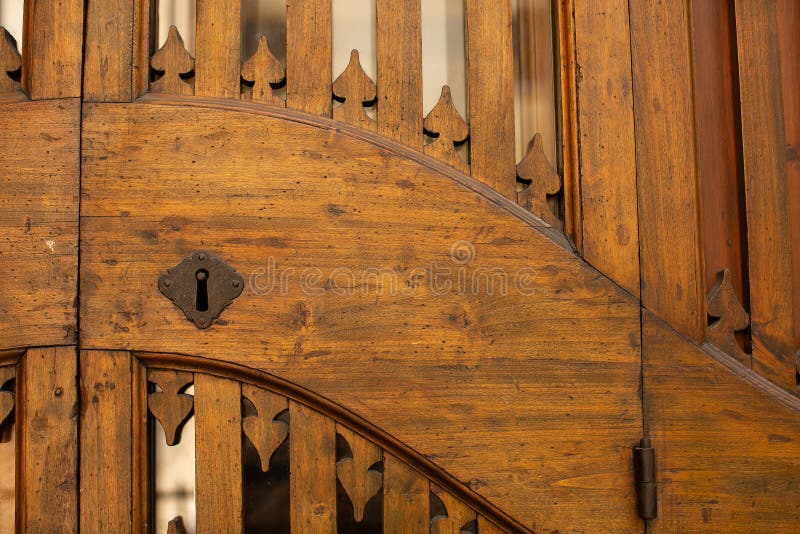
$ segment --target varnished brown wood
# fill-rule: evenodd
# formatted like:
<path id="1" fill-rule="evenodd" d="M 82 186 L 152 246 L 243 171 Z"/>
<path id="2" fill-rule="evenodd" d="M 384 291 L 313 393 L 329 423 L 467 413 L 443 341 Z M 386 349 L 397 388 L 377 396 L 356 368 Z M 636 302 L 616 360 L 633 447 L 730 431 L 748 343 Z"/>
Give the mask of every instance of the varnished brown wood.
<path id="1" fill-rule="evenodd" d="M 241 441 L 241 388 L 238 382 L 203 374 L 195 374 L 195 449 L 196 459 L 196 480 L 197 534 L 214 534 L 224 532 L 242 532 L 242 464 Z"/>
<path id="2" fill-rule="evenodd" d="M 503 109 L 514 104 L 512 25 L 511 0 L 466 0 L 466 20 L 471 168 L 472 176 L 513 200 L 516 194 L 514 117 L 512 113 L 503 113 Z"/>
<path id="3" fill-rule="evenodd" d="M 478 526 L 478 532 L 481 534 L 502 534 L 506 531 L 498 527 L 493 523 L 482 516 L 479 516 L 477 524 Z"/>
<path id="4" fill-rule="evenodd" d="M 432 521 L 430 530 L 432 534 L 461 534 L 462 528 L 477 520 L 477 515 L 475 511 L 470 508 L 453 496 L 437 487 L 433 486 L 429 489 L 440 499 L 446 510 L 446 517 L 434 517 Z"/>
<path id="5" fill-rule="evenodd" d="M 133 74 L 132 67 L 134 51 L 132 46 L 134 26 L 135 0 L 91 0 L 86 2 L 86 22 L 84 52 L 83 85 L 83 98 L 88 101 L 131 101 L 133 97 Z"/>
<path id="6" fill-rule="evenodd" d="M 149 422 L 147 370 L 138 359 L 132 357 L 131 436 L 132 474 L 132 493 L 131 497 L 132 507 L 132 532 L 139 532 L 146 531 L 150 523 L 151 471 L 150 455 L 152 447 L 151 433 L 152 428 Z"/>
<path id="7" fill-rule="evenodd" d="M 168 526 L 167 534 L 186 534 L 186 530 L 184 526 L 182 517 L 179 516 L 169 521 Z"/>
<path id="8" fill-rule="evenodd" d="M 350 449 L 350 456 L 340 460 L 336 463 L 336 471 L 337 477 L 352 503 L 356 522 L 361 522 L 367 502 L 378 493 L 382 486 L 382 476 L 380 472 L 371 468 L 382 460 L 382 451 L 374 444 L 368 441 L 351 430 L 341 425 L 337 425 L 336 431 L 347 443 Z"/>
<path id="9" fill-rule="evenodd" d="M 659 518 L 649 521 L 648 532 L 795 532 L 797 523 L 791 512 L 800 497 L 800 449 L 800 425 L 797 411 L 775 402 L 774 398 L 733 374 L 723 365 L 648 313 L 644 316 L 644 389 L 648 426 L 657 454 L 659 494 Z M 754 374 L 751 370 L 742 368 L 742 372 Z"/>
<path id="10" fill-rule="evenodd" d="M 255 447 L 259 454 L 262 472 L 268 471 L 271 456 L 287 437 L 289 429 L 285 422 L 274 419 L 281 413 L 288 409 L 288 403 L 287 399 L 248 384 L 242 384 L 242 396 L 252 403 L 257 413 L 253 415 L 246 415 L 242 421 L 242 428 L 244 433 Z"/>
<path id="11" fill-rule="evenodd" d="M 641 299 L 644 306 L 658 315 L 683 334 L 698 342 L 705 338 L 706 320 L 701 249 L 699 240 L 696 159 L 692 113 L 692 89 L 688 34 L 688 5 L 680 2 L 650 3 L 630 2 L 632 44 L 633 88 L 638 97 L 634 98 L 639 218 L 639 240 L 641 271 Z"/>
<path id="12" fill-rule="evenodd" d="M 637 297 L 640 291 L 639 254 L 639 224 L 638 220 L 636 164 L 632 83 L 629 8 L 628 0 L 574 0 L 574 19 L 576 66 L 577 71 L 576 90 L 577 121 L 580 126 L 578 137 L 580 191 L 571 191 L 569 177 L 565 178 L 565 195 L 580 194 L 581 238 L 578 242 L 587 261 Z M 650 13 L 656 11 L 653 5 L 637 2 L 630 11 L 640 8 Z M 654 70 L 648 74 L 669 81 L 670 77 Z M 657 39 L 656 34 L 648 34 L 648 39 Z M 665 119 L 655 119 L 656 125 Z M 641 135 L 648 136 L 647 129 Z"/>
<path id="13" fill-rule="evenodd" d="M 81 97 L 83 45 L 84 2 L 80 0 L 39 0 L 25 2 L 25 20 L 23 34 L 23 56 L 22 85 L 32 100 L 75 97 Z"/>
<path id="14" fill-rule="evenodd" d="M 391 454 L 384 454 L 384 469 L 383 484 L 384 488 L 383 515 L 384 534 L 409 534 L 430 532 L 430 525 L 429 498 L 430 485 L 428 480 L 421 476 L 418 472 L 401 462 Z"/>
<path id="15" fill-rule="evenodd" d="M 731 272 L 725 269 L 719 273 L 717 282 L 709 294 L 707 307 L 709 316 L 717 318 L 713 324 L 709 325 L 707 338 L 721 349 L 747 366 L 751 366 L 751 357 L 741 349 L 735 336 L 736 332 L 743 330 L 750 325 L 750 317 L 739 301 L 733 286 Z"/>
<path id="16" fill-rule="evenodd" d="M 0 443 L 8 442 L 11 436 L 11 428 L 13 425 L 13 417 L 12 413 L 15 406 L 15 395 L 13 389 L 5 387 L 16 377 L 16 371 L 15 366 L 11 365 L 0 366 Z"/>
<path id="17" fill-rule="evenodd" d="M 132 364 L 130 354 L 126 352 L 81 351 L 79 364 L 81 405 L 80 460 L 80 529 L 84 532 L 132 532 L 132 435 L 131 431 L 132 415 L 131 402 L 132 396 Z"/>
<path id="18" fill-rule="evenodd" d="M 796 323 L 794 301 L 794 277 L 792 256 L 796 245 L 791 239 L 785 132 L 776 0 L 753 2 L 737 0 L 735 6 L 739 66 L 743 159 L 746 198 L 751 327 L 753 347 L 753 367 L 785 388 L 794 390 L 797 386 L 795 353 L 800 342 L 800 333 L 795 333 Z"/>
<path id="19" fill-rule="evenodd" d="M 18 406 L 19 480 L 19 495 L 18 524 L 23 532 L 78 532 L 78 427 L 79 405 L 77 382 L 77 358 L 75 347 L 60 347 L 29 349 L 23 359 L 17 380 L 17 391 L 21 402 Z"/>
<path id="20" fill-rule="evenodd" d="M 287 4 L 287 107 L 316 115 L 331 116 L 332 51 L 331 22 L 331 0 L 293 0 Z"/>
<path id="21" fill-rule="evenodd" d="M 195 95 L 202 96 L 239 99 L 241 91 L 240 83 L 241 63 L 241 2 L 231 2 L 227 0 L 197 0 L 196 9 L 196 56 Z"/>
<path id="22" fill-rule="evenodd" d="M 0 94 L 17 94 L 20 90 L 20 83 L 13 79 L 8 73 L 16 71 L 21 68 L 22 59 L 17 49 L 17 45 L 16 41 L 10 33 L 0 25 Z"/>
<path id="23" fill-rule="evenodd" d="M 542 138 L 540 134 L 536 134 L 530 144 L 529 151 L 517 167 L 517 175 L 527 183 L 524 189 L 517 193 L 517 202 L 552 226 L 560 229 L 563 225 L 551 208 L 548 202 L 548 195 L 556 195 L 561 189 L 561 180 L 555 169 L 551 166 L 544 153 L 542 145 Z"/>
<path id="24" fill-rule="evenodd" d="M 423 145 L 423 114 L 421 0 L 377 0 L 376 7 L 377 18 L 376 29 L 378 121 L 378 132 L 408 146 L 421 150 Z"/>
<path id="25" fill-rule="evenodd" d="M 360 63 L 358 50 L 352 50 L 349 63 L 346 69 L 334 82 L 332 87 L 334 96 L 343 101 L 342 105 L 333 108 L 333 119 L 349 123 L 371 131 L 377 131 L 377 124 L 367 114 L 363 104 L 376 100 L 376 85 L 364 71 Z"/>
<path id="26" fill-rule="evenodd" d="M 163 370 L 148 370 L 148 381 L 159 386 L 162 391 L 153 391 L 148 394 L 148 408 L 155 418 L 163 428 L 166 438 L 167 445 L 174 445 L 180 441 L 182 428 L 186 421 L 191 416 L 194 405 L 194 397 L 184 392 L 193 383 L 194 377 L 192 373 Z"/>
<path id="27" fill-rule="evenodd" d="M 319 533 L 336 533 L 336 512 L 335 425 L 334 421 L 294 401 L 289 401 L 290 419 L 290 468 L 291 524 L 293 533 L 304 534 Z"/>
<path id="28" fill-rule="evenodd" d="M 185 47 L 183 40 L 175 26 L 171 26 L 165 44 L 151 57 L 150 64 L 153 69 L 163 73 L 160 77 L 150 84 L 150 91 L 156 93 L 162 93 L 185 96 L 194 94 L 194 82 L 182 80 L 181 75 L 189 75 L 195 67 L 195 62 Z"/>
<path id="29" fill-rule="evenodd" d="M 281 63 L 270 50 L 267 37 L 262 35 L 259 39 L 256 51 L 242 66 L 242 78 L 246 81 L 254 83 L 252 89 L 242 93 L 242 98 L 284 107 L 285 102 L 281 97 L 275 94 L 270 84 L 277 84 L 285 80 L 285 69 Z"/>
<path id="30" fill-rule="evenodd" d="M 0 190 L 0 252 L 3 274 L 0 283 L 0 348 L 67 344 L 76 342 L 76 314 L 78 225 L 79 113 L 80 105 L 77 99 L 57 101 L 4 103 L 0 105 Z"/>
<path id="31" fill-rule="evenodd" d="M 455 146 L 466 141 L 469 134 L 469 129 L 467 124 L 458 112 L 453 103 L 449 86 L 443 86 L 440 99 L 424 120 L 424 128 L 430 135 L 435 135 L 435 139 L 424 146 L 425 153 L 444 162 L 453 167 L 465 173 L 469 173 L 469 166 L 461 157 L 456 150 Z"/>

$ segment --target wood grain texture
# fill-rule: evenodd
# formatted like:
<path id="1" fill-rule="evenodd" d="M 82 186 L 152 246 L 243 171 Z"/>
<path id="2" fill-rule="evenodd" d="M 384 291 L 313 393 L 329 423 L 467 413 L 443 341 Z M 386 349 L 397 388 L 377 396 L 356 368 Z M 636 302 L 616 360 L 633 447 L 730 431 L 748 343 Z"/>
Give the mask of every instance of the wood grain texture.
<path id="1" fill-rule="evenodd" d="M 19 493 L 21 497 L 18 519 L 21 530 L 25 532 L 55 532 L 66 533 L 78 531 L 78 422 L 79 404 L 77 386 L 77 358 L 75 346 L 29 349 L 22 361 L 17 386 L 21 404 L 18 406 L 20 455 Z"/>
<path id="2" fill-rule="evenodd" d="M 21 68 L 22 60 L 17 48 L 17 43 L 14 38 L 4 27 L 0 26 L 0 95 L 15 95 L 19 94 L 21 90 L 20 83 L 12 78 L 9 73 L 17 71 Z"/>
<path id="3" fill-rule="evenodd" d="M 159 77 L 150 84 L 150 91 L 154 93 L 162 93 L 183 96 L 188 96 L 194 94 L 195 79 L 183 80 L 182 75 L 190 75 L 195 67 L 195 61 L 188 52 L 177 28 L 173 25 L 169 29 L 167 38 L 163 46 L 155 52 L 150 60 L 150 66 L 159 73 Z"/>
<path id="4" fill-rule="evenodd" d="M 77 97 L 81 96 L 83 45 L 84 2 L 80 0 L 37 0 L 25 2 L 25 25 L 23 33 L 23 57 L 22 86 L 32 100 Z"/>
<path id="5" fill-rule="evenodd" d="M 405 145 L 421 150 L 423 146 L 423 112 L 421 0 L 377 0 L 376 9 L 377 98 L 378 132 Z"/>
<path id="6" fill-rule="evenodd" d="M 792 391 L 796 388 L 796 353 L 800 340 L 796 332 L 794 283 L 793 262 L 795 243 L 791 238 L 783 101 L 776 1 L 767 0 L 762 2 L 739 1 L 735 4 L 739 67 L 742 137 L 747 223 L 751 326 L 753 349 L 753 367 L 775 382 Z"/>
<path id="7" fill-rule="evenodd" d="M 442 89 L 441 95 L 437 103 L 424 120 L 424 130 L 436 138 L 424 146 L 425 154 L 434 157 L 467 174 L 469 173 L 469 165 L 461 158 L 456 149 L 456 145 L 465 142 L 469 135 L 469 127 L 453 104 L 450 87 L 445 85 Z"/>
<path id="8" fill-rule="evenodd" d="M 704 338 L 706 324 L 705 299 L 698 219 L 697 182 L 690 55 L 689 50 L 687 5 L 679 1 L 654 4 L 633 1 L 630 6 L 633 76 L 635 97 L 636 160 L 638 181 L 639 239 L 641 270 L 641 303 L 680 332 L 698 342 Z"/>
<path id="9" fill-rule="evenodd" d="M 387 453 L 384 457 L 384 487 L 383 518 L 384 534 L 410 534 L 430 532 L 430 523 L 429 498 L 430 486 L 429 481 L 412 468 L 400 461 L 392 455 Z"/>
<path id="10" fill-rule="evenodd" d="M 287 399 L 251 385 L 242 384 L 242 396 L 251 402 L 256 411 L 255 415 L 246 415 L 242 421 L 243 432 L 255 447 L 258 452 L 261 464 L 261 470 L 266 473 L 269 468 L 269 461 L 276 449 L 284 442 L 288 434 L 288 427 L 285 422 L 274 419 L 281 413 L 288 409 L 288 403 Z"/>
<path id="11" fill-rule="evenodd" d="M 336 466 L 337 477 L 352 503 L 356 522 L 361 522 L 367 502 L 378 493 L 382 486 L 382 476 L 379 471 L 370 469 L 376 464 L 382 461 L 382 451 L 375 445 L 346 427 L 337 424 L 336 431 L 347 443 L 350 449 L 350 455 L 337 461 Z"/>
<path id="12" fill-rule="evenodd" d="M 132 532 L 132 404 L 132 362 L 129 352 L 81 351 L 79 364 L 81 405 L 80 432 L 80 530 L 84 532 Z"/>
<path id="13" fill-rule="evenodd" d="M 0 253 L 3 275 L 0 282 L 0 348 L 66 344 L 76 341 L 76 323 L 78 192 L 79 101 L 74 99 L 60 101 L 5 103 L 0 106 L 0 128 L 3 138 L 0 148 Z"/>
<path id="14" fill-rule="evenodd" d="M 471 509 L 462 502 L 448 493 L 435 486 L 431 486 L 431 492 L 435 494 L 442 503 L 446 511 L 446 517 L 434 517 L 432 521 L 430 530 L 431 534 L 461 534 L 462 528 L 477 520 L 477 515 L 475 511 Z"/>
<path id="15" fill-rule="evenodd" d="M 795 532 L 797 525 L 796 504 L 800 498 L 800 424 L 796 411 L 781 405 L 734 374 L 730 370 L 650 314 L 645 313 L 643 343 L 646 418 L 657 455 L 659 494 L 659 518 L 649 521 L 648 532 Z"/>
<path id="16" fill-rule="evenodd" d="M 177 106 L 141 101 L 135 105 L 97 104 L 85 105 L 82 306 L 83 340 L 87 347 L 117 346 L 136 350 L 190 354 L 244 365 L 283 377 L 349 409 L 426 456 L 525 525 L 539 530 L 603 528 L 625 531 L 636 528 L 629 445 L 640 437 L 639 359 L 639 305 L 633 298 L 528 223 L 520 206 L 466 187 L 472 180 L 427 157 L 378 136 L 326 120 L 297 116 L 277 108 L 257 112 L 240 101 L 223 109 L 182 103 Z M 203 244 L 246 276 L 247 289 L 202 336 L 155 286 L 160 273 Z M 490 295 L 486 276 L 496 268 L 509 273 L 507 290 L 497 281 Z M 456 288 L 462 265 L 468 281 L 476 277 L 476 292 Z M 431 262 L 451 274 L 431 275 Z M 280 289 L 280 273 L 287 275 L 285 292 Z M 348 271 L 358 276 L 351 291 Z"/>
<path id="17" fill-rule="evenodd" d="M 147 370 L 138 359 L 132 358 L 131 432 L 132 464 L 132 528 L 133 532 L 147 531 L 150 523 L 151 481 L 150 457 L 151 445 L 151 432 L 152 428 L 149 422 Z"/>
<path id="18" fill-rule="evenodd" d="M 119 102 L 133 100 L 134 82 L 132 65 L 134 61 L 133 38 L 135 9 L 135 0 L 91 0 L 86 2 L 86 14 L 83 77 L 83 98 L 87 101 L 102 101 Z"/>
<path id="19" fill-rule="evenodd" d="M 16 376 L 16 365 L 2 365 L 0 368 L 0 444 L 10 442 L 12 434 L 12 429 L 14 422 L 13 412 L 16 404 L 13 382 Z"/>
<path id="20" fill-rule="evenodd" d="M 196 0 L 196 60 L 195 95 L 202 96 L 239 99 L 241 92 L 240 70 L 241 66 L 241 2 L 231 2 L 227 0 Z"/>
<path id="21" fill-rule="evenodd" d="M 376 86 L 363 69 L 360 63 L 358 50 L 352 50 L 349 63 L 345 70 L 332 84 L 333 95 L 343 103 L 333 109 L 333 119 L 344 122 L 372 131 L 377 131 L 377 123 L 367 115 L 364 105 L 368 102 L 374 102 L 377 96 Z"/>
<path id="22" fill-rule="evenodd" d="M 336 532 L 336 510 L 335 425 L 334 421 L 297 402 L 289 401 L 290 432 L 290 467 L 291 523 L 292 531 L 301 534 L 331 534 Z"/>
<path id="23" fill-rule="evenodd" d="M 556 195 L 561 189 L 561 179 L 548 160 L 544 152 L 541 134 L 536 134 L 533 139 L 525 156 L 516 168 L 517 176 L 529 184 L 517 194 L 517 202 L 555 228 L 562 228 L 563 225 L 552 209 L 548 201 L 548 195 Z"/>
<path id="24" fill-rule="evenodd" d="M 184 392 L 194 381 L 193 373 L 154 369 L 150 369 L 147 374 L 148 381 L 158 386 L 161 391 L 151 391 L 148 395 L 148 408 L 154 417 L 162 427 L 164 431 L 167 445 L 171 446 L 180 442 L 182 427 L 191 415 L 194 408 L 194 396 Z"/>
<path id="25" fill-rule="evenodd" d="M 474 178 L 492 187 L 508 198 L 515 199 L 516 192 L 515 157 L 515 130 L 513 113 L 504 112 L 507 106 L 513 106 L 514 96 L 514 75 L 511 0 L 465 0 L 467 47 L 471 171 Z"/>
<path id="26" fill-rule="evenodd" d="M 708 339 L 718 347 L 748 367 L 751 367 L 751 356 L 743 351 L 738 344 L 735 333 L 746 329 L 750 324 L 750 317 L 739 301 L 734 288 L 730 271 L 724 268 L 718 275 L 716 283 L 709 294 L 707 305 L 708 315 L 717 319 L 708 327 Z"/>
<path id="27" fill-rule="evenodd" d="M 598 2 L 591 0 L 574 0 L 575 51 L 579 72 L 576 83 L 580 189 L 582 236 L 579 246 L 585 259 L 634 295 L 640 293 L 639 252 L 639 235 L 633 97 L 631 74 L 630 25 L 627 0 L 617 0 Z M 641 5 L 642 9 L 651 10 L 650 6 Z"/>
<path id="28" fill-rule="evenodd" d="M 196 493 L 197 534 L 215 534 L 223 532 L 242 532 L 242 460 L 241 437 L 241 388 L 239 382 L 204 374 L 195 374 L 195 415 Z"/>
<path id="29" fill-rule="evenodd" d="M 331 0 L 293 0 L 287 3 L 287 107 L 321 116 L 331 116 L 332 56 L 332 36 Z"/>
<path id="30" fill-rule="evenodd" d="M 242 79 L 253 83 L 253 88 L 241 94 L 242 98 L 284 107 L 285 101 L 279 96 L 274 94 L 271 84 L 277 84 L 285 80 L 285 69 L 283 65 L 270 50 L 267 37 L 263 35 L 258 40 L 257 49 L 249 59 L 242 65 Z"/>

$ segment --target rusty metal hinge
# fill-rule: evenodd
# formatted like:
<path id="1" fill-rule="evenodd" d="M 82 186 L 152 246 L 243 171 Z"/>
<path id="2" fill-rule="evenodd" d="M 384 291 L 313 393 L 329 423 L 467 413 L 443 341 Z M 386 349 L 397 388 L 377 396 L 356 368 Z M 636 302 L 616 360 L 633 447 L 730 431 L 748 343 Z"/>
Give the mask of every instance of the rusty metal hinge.
<path id="1" fill-rule="evenodd" d="M 652 519 L 657 517 L 657 490 L 656 475 L 655 452 L 651 445 L 650 438 L 642 438 L 638 447 L 634 447 L 633 454 L 635 476 L 639 516 L 644 519 Z"/>

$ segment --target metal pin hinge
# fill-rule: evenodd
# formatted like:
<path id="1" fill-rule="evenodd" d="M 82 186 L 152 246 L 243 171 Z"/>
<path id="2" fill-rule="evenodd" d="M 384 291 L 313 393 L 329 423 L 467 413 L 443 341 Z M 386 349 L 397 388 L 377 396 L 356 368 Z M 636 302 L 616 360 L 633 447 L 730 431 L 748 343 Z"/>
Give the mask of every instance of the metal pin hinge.
<path id="1" fill-rule="evenodd" d="M 655 452 L 651 445 L 650 438 L 642 438 L 638 447 L 634 447 L 633 455 L 634 463 L 634 469 L 638 502 L 638 513 L 641 518 L 646 519 L 652 519 L 657 517 L 657 490 L 656 475 Z"/>

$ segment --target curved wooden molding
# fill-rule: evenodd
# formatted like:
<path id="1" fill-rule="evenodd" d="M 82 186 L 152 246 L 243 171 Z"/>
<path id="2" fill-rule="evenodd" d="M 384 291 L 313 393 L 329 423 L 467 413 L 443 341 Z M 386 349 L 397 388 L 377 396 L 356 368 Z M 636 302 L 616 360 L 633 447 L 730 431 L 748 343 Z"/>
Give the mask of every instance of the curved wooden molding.
<path id="1" fill-rule="evenodd" d="M 184 81 L 180 76 L 190 74 L 194 69 L 194 60 L 186 49 L 182 37 L 174 25 L 170 27 L 166 43 L 151 57 L 150 64 L 154 70 L 163 72 L 162 76 L 151 84 L 150 88 L 151 92 L 171 94 L 185 96 L 193 94 L 194 90 L 191 84 Z"/>
<path id="2" fill-rule="evenodd" d="M 455 146 L 466 141 L 469 135 L 469 128 L 467 124 L 458 112 L 453 103 L 449 86 L 445 85 L 442 89 L 440 99 L 424 120 L 424 130 L 431 135 L 436 136 L 435 140 L 424 147 L 425 153 L 441 160 L 453 167 L 465 173 L 469 173 L 469 165 L 463 161 L 456 151 Z"/>
<path id="3" fill-rule="evenodd" d="M 375 101 L 377 97 L 377 88 L 375 84 L 364 71 L 360 63 L 358 50 L 352 50 L 349 63 L 346 69 L 334 82 L 332 87 L 334 96 L 344 102 L 341 106 L 334 109 L 333 114 L 334 119 L 361 127 L 370 131 L 377 131 L 377 123 L 368 116 L 364 107 L 367 103 Z"/>
<path id="4" fill-rule="evenodd" d="M 547 159 L 542 146 L 542 136 L 538 132 L 531 141 L 528 152 L 517 167 L 517 175 L 523 182 L 530 184 L 517 194 L 517 201 L 521 205 L 543 219 L 555 228 L 562 229 L 564 225 L 553 212 L 547 201 L 548 195 L 554 195 L 560 192 L 562 187 L 560 176 Z"/>
<path id="5" fill-rule="evenodd" d="M 355 433 L 411 466 L 437 486 L 451 495 L 483 517 L 509 532 L 531 533 L 529 529 L 512 518 L 443 470 L 424 456 L 372 424 L 319 395 L 273 375 L 229 362 L 223 362 L 188 355 L 145 352 L 133 352 L 134 356 L 146 366 L 178 374 L 201 373 L 222 377 L 241 382 L 244 388 L 247 384 L 267 390 L 309 407 Z"/>
<path id="6" fill-rule="evenodd" d="M 735 333 L 746 329 L 750 324 L 750 317 L 739 301 L 732 284 L 730 271 L 725 269 L 718 274 L 717 283 L 708 295 L 708 315 L 718 319 L 708 327 L 707 339 L 745 365 L 750 366 L 751 357 L 742 350 L 736 340 Z"/>

